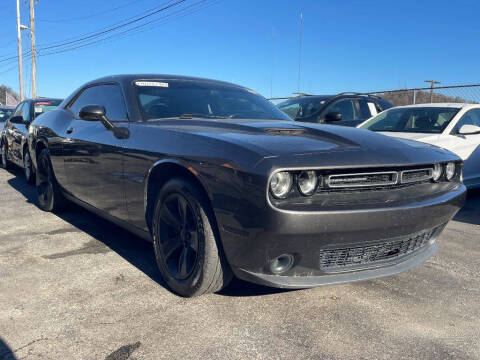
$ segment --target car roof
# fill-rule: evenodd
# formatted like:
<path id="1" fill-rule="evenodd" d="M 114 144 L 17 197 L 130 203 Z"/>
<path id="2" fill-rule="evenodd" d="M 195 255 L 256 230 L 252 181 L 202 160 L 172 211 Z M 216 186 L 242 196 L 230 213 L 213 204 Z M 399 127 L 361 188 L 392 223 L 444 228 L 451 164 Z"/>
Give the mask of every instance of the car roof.
<path id="1" fill-rule="evenodd" d="M 202 82 L 206 82 L 215 83 L 221 85 L 227 85 L 231 86 L 245 89 L 245 87 L 235 84 L 227 82 L 216 80 L 204 78 L 189 76 L 166 74 L 120 74 L 116 75 L 111 75 L 96 79 L 87 83 L 87 84 L 91 84 L 95 83 L 116 81 L 125 84 L 129 83 L 135 80 L 186 80 Z"/>

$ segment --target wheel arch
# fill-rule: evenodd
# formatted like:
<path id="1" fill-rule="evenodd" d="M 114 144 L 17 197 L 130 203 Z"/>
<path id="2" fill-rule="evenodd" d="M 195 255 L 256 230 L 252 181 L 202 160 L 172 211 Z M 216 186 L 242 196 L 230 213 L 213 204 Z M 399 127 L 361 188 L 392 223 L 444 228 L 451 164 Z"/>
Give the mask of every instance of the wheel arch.
<path id="1" fill-rule="evenodd" d="M 155 203 L 156 195 L 166 182 L 173 178 L 178 177 L 186 178 L 196 184 L 209 202 L 210 208 L 213 213 L 212 203 L 212 199 L 207 189 L 208 189 L 206 185 L 194 168 L 186 165 L 176 160 L 170 159 L 166 159 L 155 162 L 150 169 L 146 177 L 144 191 L 144 198 L 145 220 L 150 230 L 151 228 L 151 221 Z"/>
<path id="2" fill-rule="evenodd" d="M 37 160 L 40 153 L 43 149 L 48 149 L 48 146 L 46 140 L 40 138 L 36 140 L 35 144 L 33 144 L 33 148 L 35 152 L 34 154 L 30 154 L 31 156 L 31 160 L 36 170 L 37 164 Z"/>

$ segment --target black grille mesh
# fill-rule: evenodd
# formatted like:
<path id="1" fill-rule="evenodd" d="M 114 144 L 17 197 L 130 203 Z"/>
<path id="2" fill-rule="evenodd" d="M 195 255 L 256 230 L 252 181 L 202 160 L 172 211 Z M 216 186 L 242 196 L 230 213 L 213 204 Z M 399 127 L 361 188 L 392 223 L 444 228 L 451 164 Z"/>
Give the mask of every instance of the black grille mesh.
<path id="1" fill-rule="evenodd" d="M 380 244 L 333 249 L 325 249 L 320 251 L 320 268 L 331 270 L 340 268 L 344 268 L 352 266 L 366 265 L 387 260 L 391 260 L 411 253 L 421 248 L 427 244 L 432 237 L 436 229 L 432 229 L 416 235 L 402 238 L 397 238 Z"/>

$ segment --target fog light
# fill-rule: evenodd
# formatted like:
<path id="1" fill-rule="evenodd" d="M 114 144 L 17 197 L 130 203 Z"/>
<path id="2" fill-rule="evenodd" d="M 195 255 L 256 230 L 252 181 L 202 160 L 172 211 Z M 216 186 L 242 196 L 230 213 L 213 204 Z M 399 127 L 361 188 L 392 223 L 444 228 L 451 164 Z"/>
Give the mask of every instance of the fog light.
<path id="1" fill-rule="evenodd" d="M 287 271 L 292 267 L 294 263 L 294 259 L 293 255 L 289 254 L 284 254 L 279 256 L 270 262 L 270 271 L 274 274 L 278 274 L 276 275 L 283 273 Z"/>
<path id="2" fill-rule="evenodd" d="M 456 167 L 455 163 L 451 162 L 448 162 L 445 169 L 446 178 L 449 182 L 450 181 L 452 180 L 454 176 L 456 171 Z"/>
<path id="3" fill-rule="evenodd" d="M 433 169 L 432 178 L 435 182 L 439 181 L 440 178 L 442 174 L 442 166 L 439 164 L 435 164 Z"/>

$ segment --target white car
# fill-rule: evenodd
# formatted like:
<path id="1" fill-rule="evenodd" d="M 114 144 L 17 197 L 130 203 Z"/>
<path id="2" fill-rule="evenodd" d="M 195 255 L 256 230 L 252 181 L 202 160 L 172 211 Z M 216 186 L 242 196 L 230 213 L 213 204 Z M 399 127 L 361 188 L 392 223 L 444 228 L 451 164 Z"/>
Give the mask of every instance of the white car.
<path id="1" fill-rule="evenodd" d="M 450 150 L 459 156 L 464 160 L 464 167 L 463 176 L 465 185 L 470 189 L 480 187 L 480 105 L 475 104 L 438 103 L 434 104 L 421 104 L 395 107 L 387 110 L 369 119 L 356 127 L 383 133 L 390 136 L 418 141 L 430 144 Z"/>

